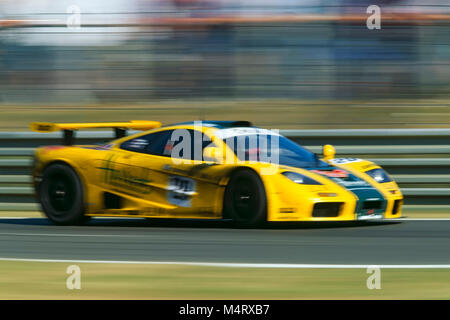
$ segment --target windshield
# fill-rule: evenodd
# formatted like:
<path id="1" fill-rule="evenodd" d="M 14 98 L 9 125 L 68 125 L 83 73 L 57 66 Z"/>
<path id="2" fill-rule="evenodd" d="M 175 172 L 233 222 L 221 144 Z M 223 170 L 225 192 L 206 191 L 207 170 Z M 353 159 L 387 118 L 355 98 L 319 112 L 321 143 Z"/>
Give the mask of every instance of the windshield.
<path id="1" fill-rule="evenodd" d="M 289 139 L 280 135 L 264 134 L 249 134 L 247 135 L 240 135 L 228 137 L 223 139 L 226 143 L 234 152 L 239 160 L 244 161 L 251 161 L 268 162 L 283 165 L 297 167 L 317 167 L 328 166 L 328 164 L 318 159 L 317 155 L 303 148 Z"/>

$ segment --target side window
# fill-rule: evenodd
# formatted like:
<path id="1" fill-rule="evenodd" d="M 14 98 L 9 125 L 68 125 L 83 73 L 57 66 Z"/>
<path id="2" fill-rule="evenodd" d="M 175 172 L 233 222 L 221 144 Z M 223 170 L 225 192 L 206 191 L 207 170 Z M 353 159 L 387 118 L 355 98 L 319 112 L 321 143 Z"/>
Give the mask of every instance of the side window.
<path id="1" fill-rule="evenodd" d="M 156 133 L 158 136 L 148 147 L 146 151 L 148 154 L 161 156 L 165 156 L 164 152 L 167 144 L 172 134 L 173 130 L 165 130 L 167 131 L 163 131 Z"/>
<path id="2" fill-rule="evenodd" d="M 167 141 L 170 137 L 172 130 L 162 131 L 142 136 L 134 139 L 128 140 L 124 142 L 120 145 L 120 148 L 126 150 L 136 152 L 152 154 L 157 155 L 162 155 L 163 150 L 165 145 Z"/>
<path id="3" fill-rule="evenodd" d="M 150 142 L 150 139 L 152 135 L 147 135 L 145 136 L 141 136 L 141 137 L 125 141 L 120 146 L 120 148 L 125 150 L 143 153 Z"/>

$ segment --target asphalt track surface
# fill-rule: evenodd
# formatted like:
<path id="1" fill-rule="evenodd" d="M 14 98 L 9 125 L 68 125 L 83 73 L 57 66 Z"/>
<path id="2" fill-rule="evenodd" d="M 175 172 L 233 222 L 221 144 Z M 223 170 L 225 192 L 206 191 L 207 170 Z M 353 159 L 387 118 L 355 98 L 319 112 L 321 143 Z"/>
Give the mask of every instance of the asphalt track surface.
<path id="1" fill-rule="evenodd" d="M 260 229 L 238 229 L 225 222 L 124 219 L 92 219 L 86 226 L 54 226 L 44 218 L 28 218 L 22 219 L 8 218 L 0 220 L 0 258 L 86 260 L 147 261 L 247 263 L 327 264 L 450 264 L 450 221 L 416 221 L 384 222 L 360 224 L 350 223 L 308 223 L 288 225 L 273 225 Z"/>

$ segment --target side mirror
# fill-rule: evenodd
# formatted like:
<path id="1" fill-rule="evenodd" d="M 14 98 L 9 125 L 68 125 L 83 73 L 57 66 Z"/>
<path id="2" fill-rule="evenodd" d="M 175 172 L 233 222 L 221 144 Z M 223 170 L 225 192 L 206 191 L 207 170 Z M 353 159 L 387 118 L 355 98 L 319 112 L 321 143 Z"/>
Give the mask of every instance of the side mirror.
<path id="1" fill-rule="evenodd" d="M 334 147 L 331 145 L 328 144 L 323 146 L 323 152 L 324 160 L 330 160 L 334 158 L 336 152 Z"/>
<path id="2" fill-rule="evenodd" d="M 205 147 L 203 150 L 203 157 L 204 161 L 212 161 L 217 162 L 220 160 L 220 156 L 221 154 L 219 148 L 215 147 Z"/>

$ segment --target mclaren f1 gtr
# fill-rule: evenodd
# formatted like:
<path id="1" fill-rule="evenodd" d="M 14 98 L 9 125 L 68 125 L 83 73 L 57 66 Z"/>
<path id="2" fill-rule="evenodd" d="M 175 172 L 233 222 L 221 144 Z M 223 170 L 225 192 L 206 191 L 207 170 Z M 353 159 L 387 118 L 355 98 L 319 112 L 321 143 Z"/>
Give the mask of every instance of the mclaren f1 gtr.
<path id="1" fill-rule="evenodd" d="M 334 146 L 324 145 L 322 158 L 274 131 L 255 127 L 245 121 L 198 121 L 165 126 L 155 120 L 105 123 L 32 123 L 31 130 L 41 132 L 63 131 L 63 145 L 41 147 L 35 150 L 33 173 L 34 184 L 37 198 L 46 216 L 56 224 L 81 224 L 91 216 L 165 218 L 210 219 L 229 219 L 244 227 L 268 221 L 344 221 L 400 218 L 403 196 L 395 181 L 379 166 L 372 162 L 356 158 L 335 158 Z M 105 144 L 93 145 L 73 145 L 76 131 L 90 128 L 111 128 L 115 130 L 116 139 Z M 127 136 L 127 130 L 133 130 L 137 132 Z"/>

